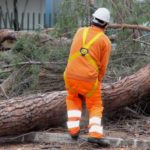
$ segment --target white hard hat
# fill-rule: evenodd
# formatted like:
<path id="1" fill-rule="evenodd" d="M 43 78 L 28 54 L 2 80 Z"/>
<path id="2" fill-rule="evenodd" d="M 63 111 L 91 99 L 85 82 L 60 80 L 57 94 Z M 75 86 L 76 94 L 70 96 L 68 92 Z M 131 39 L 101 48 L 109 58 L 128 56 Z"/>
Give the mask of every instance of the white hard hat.
<path id="1" fill-rule="evenodd" d="M 104 8 L 99 8 L 93 13 L 93 17 L 97 19 L 101 20 L 107 23 L 111 22 L 110 21 L 110 11 L 108 9 Z"/>

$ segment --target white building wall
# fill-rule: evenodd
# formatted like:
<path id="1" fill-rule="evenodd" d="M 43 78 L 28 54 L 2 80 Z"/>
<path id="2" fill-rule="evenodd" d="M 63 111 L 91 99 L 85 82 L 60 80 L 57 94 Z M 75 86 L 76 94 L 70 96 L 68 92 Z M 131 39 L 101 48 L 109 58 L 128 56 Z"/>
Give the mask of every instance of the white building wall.
<path id="1" fill-rule="evenodd" d="M 31 30 L 33 27 L 33 20 L 32 18 L 34 12 L 35 14 L 35 28 L 39 25 L 39 21 L 38 17 L 39 13 L 41 14 L 41 18 L 40 20 L 41 22 L 40 23 L 42 27 L 44 23 L 43 15 L 45 11 L 44 9 L 45 7 L 45 0 L 29 0 L 26 8 L 24 19 L 24 28 L 27 29 L 27 22 L 28 18 L 27 17 L 27 13 L 31 14 L 30 15 L 29 20 L 29 26 Z M 17 7 L 18 5 L 18 15 L 19 13 L 18 20 L 19 18 L 19 23 L 21 23 L 22 17 L 22 13 L 24 12 L 26 0 L 18 0 Z M 7 11 L 6 7 L 5 0 L 0 0 L 0 6 L 2 10 L 2 11 L 4 15 Z M 13 12 L 13 0 L 7 0 L 8 2 L 8 8 L 10 13 Z M 2 28 L 3 26 L 5 24 L 2 24 Z M 8 28 L 10 27 L 9 25 Z"/>

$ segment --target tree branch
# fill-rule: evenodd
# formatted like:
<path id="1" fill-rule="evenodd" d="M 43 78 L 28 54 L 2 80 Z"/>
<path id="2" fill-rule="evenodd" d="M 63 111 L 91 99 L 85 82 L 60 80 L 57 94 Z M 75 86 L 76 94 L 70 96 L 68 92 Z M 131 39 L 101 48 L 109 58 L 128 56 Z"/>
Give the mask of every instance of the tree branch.
<path id="1" fill-rule="evenodd" d="M 110 26 L 109 24 L 107 28 L 111 28 L 115 29 L 119 28 L 124 29 L 126 28 L 131 29 L 136 29 L 146 31 L 150 31 L 150 27 L 148 25 L 148 27 L 140 25 L 128 24 L 110 24 Z"/>
<path id="2" fill-rule="evenodd" d="M 33 61 L 30 61 L 26 62 L 22 62 L 15 64 L 4 65 L 0 68 L 8 68 L 13 67 L 17 65 L 21 66 L 26 65 L 48 65 L 46 64 L 51 65 L 58 64 L 59 65 L 66 64 L 63 62 L 58 62 L 60 63 L 56 62 L 47 62 Z"/>
<path id="3" fill-rule="evenodd" d="M 136 39 L 133 39 L 133 41 L 145 44 L 146 45 L 150 46 L 150 43 L 147 43 L 147 42 Z"/>

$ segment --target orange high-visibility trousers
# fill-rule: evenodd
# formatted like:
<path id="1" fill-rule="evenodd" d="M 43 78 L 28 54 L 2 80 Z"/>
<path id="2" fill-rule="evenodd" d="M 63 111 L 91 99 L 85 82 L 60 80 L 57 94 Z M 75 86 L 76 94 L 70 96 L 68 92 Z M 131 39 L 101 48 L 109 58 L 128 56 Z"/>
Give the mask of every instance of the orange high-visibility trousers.
<path id="1" fill-rule="evenodd" d="M 100 91 L 101 86 L 100 83 L 97 87 L 94 93 L 89 97 L 85 97 L 85 96 L 92 88 L 94 84 L 94 82 L 84 81 L 71 79 L 67 79 L 67 84 L 65 85 L 69 85 L 69 88 L 66 87 L 68 94 L 66 98 L 67 112 L 68 117 L 67 126 L 70 134 L 74 135 L 80 131 L 80 124 L 82 109 L 82 101 L 79 95 L 82 95 L 85 101 L 87 110 L 88 110 L 89 114 L 89 135 L 90 137 L 99 138 L 103 137 L 103 128 L 101 124 L 101 120 L 103 111 L 103 106 L 101 96 L 101 89 Z"/>

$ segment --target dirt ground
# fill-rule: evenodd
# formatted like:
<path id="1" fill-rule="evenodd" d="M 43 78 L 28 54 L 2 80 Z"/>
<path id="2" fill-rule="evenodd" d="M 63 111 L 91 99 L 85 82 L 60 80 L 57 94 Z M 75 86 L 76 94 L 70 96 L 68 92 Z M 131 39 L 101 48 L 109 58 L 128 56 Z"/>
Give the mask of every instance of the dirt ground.
<path id="1" fill-rule="evenodd" d="M 150 140 L 150 117 L 142 116 L 135 118 L 136 117 L 129 118 L 129 115 L 128 118 L 118 118 L 114 120 L 109 119 L 104 121 L 104 126 L 105 134 L 106 136 L 117 137 L 125 139 L 135 138 L 138 139 L 143 139 Z M 111 148 L 113 147 L 107 148 L 101 148 L 96 145 L 85 142 L 78 144 L 60 144 L 59 141 L 54 142 L 56 143 L 41 143 L 17 144 L 6 144 L 0 145 L 0 150 L 95 150 L 99 149 L 104 150 L 137 150 L 139 149 L 138 148 L 125 147 Z M 61 127 L 62 128 L 49 129 L 48 132 L 54 132 L 63 133 L 68 131 L 66 129 Z M 87 134 L 87 129 L 82 129 L 81 132 L 81 134 Z M 150 149 L 140 149 L 138 150 L 150 150 Z"/>
<path id="2" fill-rule="evenodd" d="M 99 149 L 104 150 L 129 150 L 129 148 L 99 148 L 98 146 L 88 145 L 90 144 L 86 145 L 67 145 L 51 144 L 20 144 L 16 145 L 4 145 L 0 146 L 0 150 L 95 150 Z"/>

